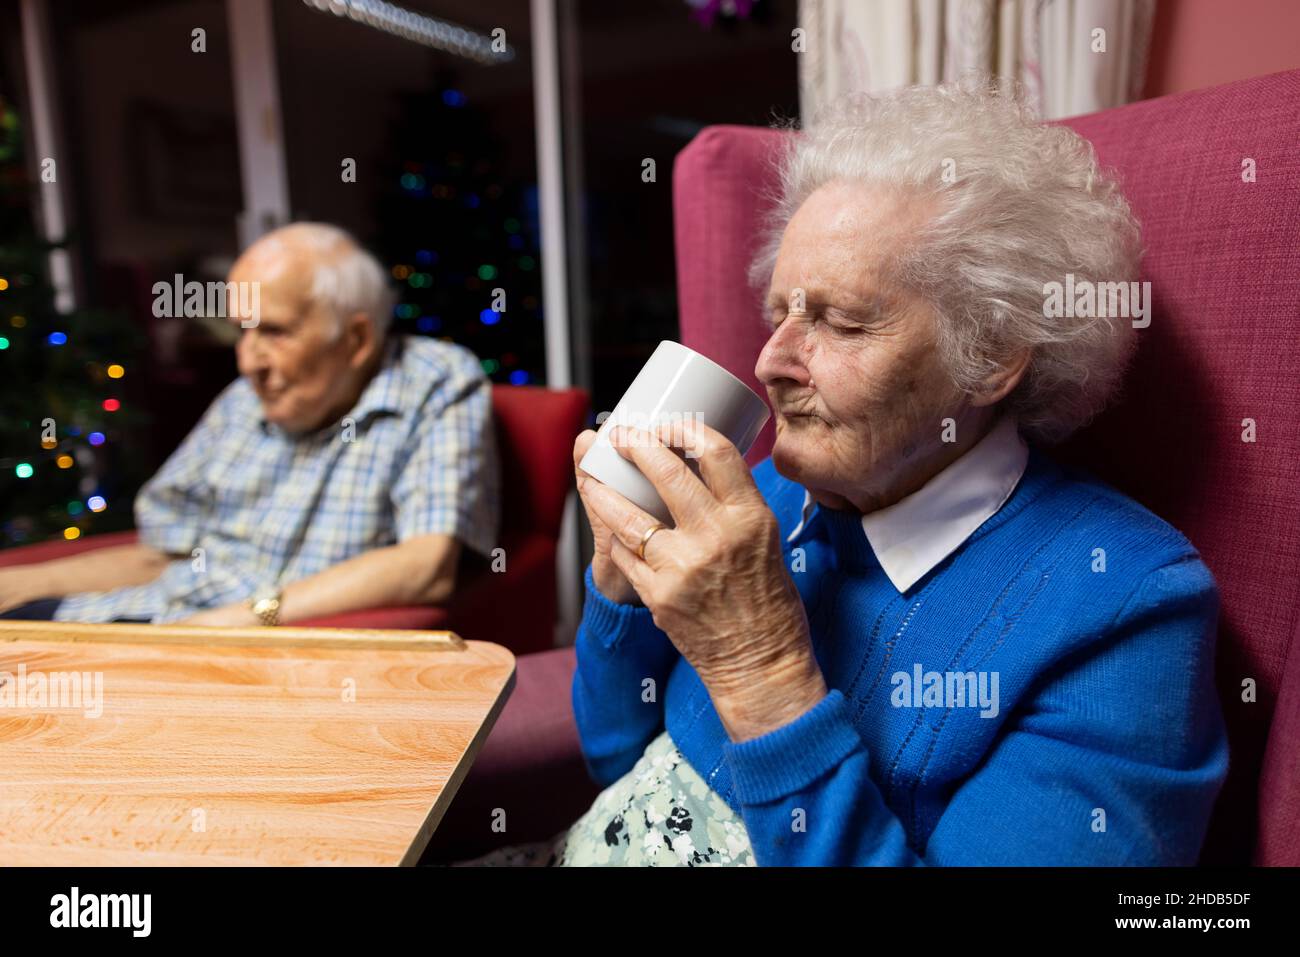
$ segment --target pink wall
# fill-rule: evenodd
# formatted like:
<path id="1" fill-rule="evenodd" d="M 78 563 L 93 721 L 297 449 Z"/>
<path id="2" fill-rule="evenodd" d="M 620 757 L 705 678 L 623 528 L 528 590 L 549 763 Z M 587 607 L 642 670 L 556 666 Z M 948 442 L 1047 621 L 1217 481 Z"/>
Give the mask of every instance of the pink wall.
<path id="1" fill-rule="evenodd" d="M 1300 68 L 1300 2 L 1296 0 L 1159 0 L 1154 24 L 1146 90 L 1147 98 L 1191 90 L 1284 70 Z"/>

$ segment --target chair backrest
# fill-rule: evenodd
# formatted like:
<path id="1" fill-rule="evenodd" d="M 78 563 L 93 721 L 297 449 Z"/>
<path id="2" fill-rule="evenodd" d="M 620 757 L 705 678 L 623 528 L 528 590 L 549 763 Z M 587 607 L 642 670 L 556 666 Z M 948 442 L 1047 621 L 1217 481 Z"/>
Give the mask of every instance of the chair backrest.
<path id="1" fill-rule="evenodd" d="M 1180 528 L 1198 548 L 1219 582 L 1222 600 L 1217 670 L 1231 740 L 1231 768 L 1201 857 L 1205 863 L 1246 862 L 1253 851 L 1257 863 L 1300 865 L 1300 650 L 1292 654 L 1300 619 L 1300 440 L 1294 409 L 1300 399 L 1300 168 L 1294 144 L 1300 141 L 1300 71 L 1292 71 L 1075 118 L 1065 122 L 1092 142 L 1103 165 L 1115 169 L 1144 230 L 1143 279 L 1151 282 L 1154 306 L 1150 327 L 1141 331 L 1138 355 L 1119 402 L 1057 452 L 1060 458 L 1086 466 Z M 757 297 L 745 277 L 776 177 L 773 162 L 785 132 L 722 125 L 704 130 L 678 155 L 673 173 L 681 339 L 758 388 L 753 369 L 766 335 Z M 770 423 L 747 458 L 755 463 L 771 451 Z M 1255 687 L 1256 700 L 1243 702 L 1243 681 Z"/>
<path id="2" fill-rule="evenodd" d="M 588 394 L 582 389 L 552 389 L 536 386 L 493 385 L 492 401 L 501 466 L 502 540 L 508 544 L 540 533 L 558 541 L 566 497 L 573 481 L 572 453 L 574 440 L 583 425 L 589 406 Z"/>

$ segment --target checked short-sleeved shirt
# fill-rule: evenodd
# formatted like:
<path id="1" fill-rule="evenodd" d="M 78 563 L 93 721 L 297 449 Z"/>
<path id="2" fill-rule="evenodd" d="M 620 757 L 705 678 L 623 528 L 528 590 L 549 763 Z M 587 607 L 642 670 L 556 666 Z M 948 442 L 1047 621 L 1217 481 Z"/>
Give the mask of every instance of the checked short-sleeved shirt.
<path id="1" fill-rule="evenodd" d="M 296 438 L 264 420 L 261 405 L 248 381 L 240 377 L 220 394 L 190 434 L 136 497 L 135 514 L 141 542 L 175 557 L 158 578 L 146 585 L 66 596 L 54 614 L 57 620 L 104 621 L 127 617 L 169 622 L 205 609 L 247 600 L 260 586 L 290 584 L 368 551 L 434 532 L 452 535 L 467 547 L 489 558 L 496 545 L 499 520 L 499 470 L 491 409 L 491 387 L 473 353 L 462 347 L 429 338 L 392 336 L 383 363 L 352 410 L 337 423 Z"/>

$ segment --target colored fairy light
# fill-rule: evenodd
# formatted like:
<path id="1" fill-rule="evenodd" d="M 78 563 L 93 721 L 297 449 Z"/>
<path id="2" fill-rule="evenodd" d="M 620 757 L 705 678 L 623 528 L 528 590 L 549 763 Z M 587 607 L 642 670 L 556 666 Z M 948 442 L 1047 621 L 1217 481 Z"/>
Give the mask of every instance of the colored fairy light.
<path id="1" fill-rule="evenodd" d="M 62 332 L 57 331 L 55 332 L 51 332 L 47 337 L 47 343 L 54 346 L 59 346 L 65 344 L 67 340 L 66 334 Z"/>
<path id="2" fill-rule="evenodd" d="M 83 504 L 79 501 L 69 501 L 67 508 L 68 514 L 75 516 L 81 514 L 84 510 Z"/>
<path id="3" fill-rule="evenodd" d="M 424 265 L 429 265 L 437 260 L 437 254 L 430 250 L 419 250 L 416 254 L 416 259 L 419 264 Z"/>
<path id="4" fill-rule="evenodd" d="M 482 264 L 478 269 L 478 277 L 486 282 L 496 278 L 497 274 L 497 268 L 490 264 Z"/>
<path id="5" fill-rule="evenodd" d="M 489 375 L 495 373 L 499 368 L 497 360 L 489 358 L 481 361 L 481 363 L 484 373 Z"/>
<path id="6" fill-rule="evenodd" d="M 117 412 L 120 408 L 120 402 L 118 399 L 110 397 L 103 400 L 102 405 L 103 409 L 108 412 Z"/>
<path id="7" fill-rule="evenodd" d="M 8 281 L 4 277 L 0 277 L 0 291 L 4 291 L 8 289 L 9 285 Z"/>
<path id="8" fill-rule="evenodd" d="M 10 317 L 10 323 L 13 328 L 23 328 L 26 324 L 26 318 L 21 315 L 14 315 Z"/>
<path id="9" fill-rule="evenodd" d="M 530 256 L 525 255 L 519 258 L 518 264 L 521 269 L 525 271 L 531 271 L 535 266 L 535 260 Z"/>
<path id="10" fill-rule="evenodd" d="M 72 467 L 74 463 L 74 460 L 72 456 L 67 454 L 63 454 L 57 457 L 56 462 L 57 467 L 61 469 L 67 469 Z"/>
<path id="11" fill-rule="evenodd" d="M 30 463 L 23 462 L 16 465 L 15 472 L 18 478 L 23 479 L 31 477 L 34 470 Z"/>
<path id="12" fill-rule="evenodd" d="M 529 380 L 529 375 L 526 370 L 518 369 L 511 372 L 509 376 L 509 380 L 511 384 L 518 385 L 526 384 Z"/>
<path id="13" fill-rule="evenodd" d="M 99 446 L 105 443 L 105 436 L 100 432 L 96 431 L 90 433 L 88 437 L 89 443 L 93 446 Z"/>
<path id="14" fill-rule="evenodd" d="M 57 439 L 51 437 L 49 438 L 42 438 L 41 443 L 42 448 L 48 450 L 56 448 L 58 444 Z"/>
<path id="15" fill-rule="evenodd" d="M 464 106 L 466 102 L 466 98 L 464 94 L 457 90 L 451 89 L 443 90 L 442 96 L 443 102 L 447 105 L 453 107 L 459 107 Z"/>
<path id="16" fill-rule="evenodd" d="M 107 502 L 102 496 L 97 495 L 89 497 L 87 504 L 92 512 L 100 512 L 106 509 Z"/>
<path id="17" fill-rule="evenodd" d="M 123 366 L 119 364 L 112 364 L 107 367 L 106 373 L 109 377 L 115 379 L 119 379 L 123 377 L 125 373 L 125 370 Z"/>
<path id="18" fill-rule="evenodd" d="M 81 533 L 79 528 L 72 526 L 64 528 L 63 534 L 64 538 L 70 541 L 79 538 Z"/>
<path id="19" fill-rule="evenodd" d="M 0 336 L 0 350 L 4 350 L 9 348 L 10 342 L 6 337 Z"/>
<path id="20" fill-rule="evenodd" d="M 500 320 L 500 314 L 489 308 L 486 308 L 480 312 L 479 319 L 485 325 L 496 325 Z"/>
<path id="21" fill-rule="evenodd" d="M 507 233 L 517 233 L 520 229 L 520 221 L 512 216 L 504 221 L 504 228 Z"/>

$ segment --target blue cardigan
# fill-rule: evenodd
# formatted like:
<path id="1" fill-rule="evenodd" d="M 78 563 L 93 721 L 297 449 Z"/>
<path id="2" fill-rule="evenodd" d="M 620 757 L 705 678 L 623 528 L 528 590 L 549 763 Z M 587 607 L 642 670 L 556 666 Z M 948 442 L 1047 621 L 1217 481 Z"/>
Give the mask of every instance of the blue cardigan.
<path id="1" fill-rule="evenodd" d="M 797 539 L 782 547 L 807 611 L 814 649 L 830 692 L 819 704 L 780 728 L 737 745 L 728 738 L 702 681 L 643 607 L 612 603 L 596 590 L 588 567 L 572 698 L 587 768 L 606 787 L 630 770 L 649 742 L 665 728 L 687 761 L 743 819 L 759 865 L 1187 865 L 1195 863 L 1228 762 L 1226 731 L 1212 676 L 1219 596 L 1212 576 L 1183 535 L 1132 500 L 1085 473 L 1065 470 L 1032 446 L 1025 474 L 1007 502 L 936 568 L 901 595 L 880 568 L 856 514 L 818 507 Z M 779 521 L 783 542 L 799 521 L 805 490 L 777 473 L 769 458 L 754 469 L 756 483 Z M 973 702 L 976 681 L 997 699 L 996 709 Z"/>

